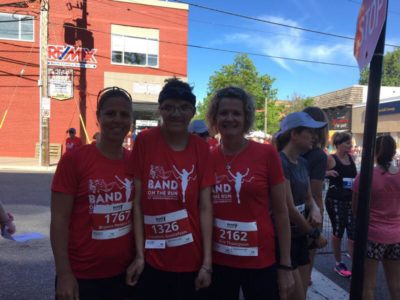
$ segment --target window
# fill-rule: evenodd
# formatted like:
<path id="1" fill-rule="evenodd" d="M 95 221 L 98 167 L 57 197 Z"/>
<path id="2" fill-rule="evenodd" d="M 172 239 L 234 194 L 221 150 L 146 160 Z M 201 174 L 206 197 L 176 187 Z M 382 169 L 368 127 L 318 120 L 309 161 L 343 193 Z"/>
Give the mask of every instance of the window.
<path id="1" fill-rule="evenodd" d="M 0 13 L 0 39 L 16 40 L 23 41 L 34 41 L 34 17 L 29 15 L 8 14 L 4 13 Z"/>
<path id="2" fill-rule="evenodd" d="M 158 30 L 123 26 L 116 25 L 112 25 L 111 47 L 112 53 L 112 63 L 126 65 L 145 66 L 158 67 L 158 62 L 159 43 L 158 38 Z"/>

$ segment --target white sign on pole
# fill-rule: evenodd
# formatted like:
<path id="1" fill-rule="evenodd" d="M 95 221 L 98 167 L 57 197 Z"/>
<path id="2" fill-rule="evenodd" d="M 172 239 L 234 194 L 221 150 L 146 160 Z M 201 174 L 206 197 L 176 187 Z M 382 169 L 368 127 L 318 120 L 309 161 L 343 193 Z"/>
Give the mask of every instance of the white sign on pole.
<path id="1" fill-rule="evenodd" d="M 358 63 L 360 69 L 365 68 L 370 62 L 372 58 L 384 24 L 385 23 L 387 7 L 387 0 L 363 0 L 358 16 L 354 47 L 354 55 Z"/>
<path id="2" fill-rule="evenodd" d="M 65 100 L 73 98 L 73 69 L 66 69 L 59 68 L 55 69 L 48 69 L 48 94 L 51 98 L 59 100 Z"/>

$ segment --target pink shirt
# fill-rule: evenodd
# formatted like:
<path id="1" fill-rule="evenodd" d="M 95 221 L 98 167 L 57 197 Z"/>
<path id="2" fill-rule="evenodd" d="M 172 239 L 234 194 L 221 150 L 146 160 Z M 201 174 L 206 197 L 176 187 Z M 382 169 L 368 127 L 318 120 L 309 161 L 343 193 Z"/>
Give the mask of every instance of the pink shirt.
<path id="1" fill-rule="evenodd" d="M 396 174 L 391 174 L 387 172 L 383 174 L 383 170 L 375 166 L 373 173 L 373 177 L 371 194 L 370 213 L 368 239 L 374 242 L 388 244 L 400 243 L 400 172 Z M 358 192 L 359 176 L 357 176 L 353 185 L 353 191 Z"/>

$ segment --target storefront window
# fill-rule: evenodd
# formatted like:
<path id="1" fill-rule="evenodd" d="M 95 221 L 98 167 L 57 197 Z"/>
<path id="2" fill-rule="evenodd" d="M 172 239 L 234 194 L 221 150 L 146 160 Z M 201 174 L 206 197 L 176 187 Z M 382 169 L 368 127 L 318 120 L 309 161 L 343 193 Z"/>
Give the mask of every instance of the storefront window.
<path id="1" fill-rule="evenodd" d="M 0 39 L 14 40 L 25 41 L 34 41 L 34 16 L 24 15 L 12 14 L 0 13 Z"/>

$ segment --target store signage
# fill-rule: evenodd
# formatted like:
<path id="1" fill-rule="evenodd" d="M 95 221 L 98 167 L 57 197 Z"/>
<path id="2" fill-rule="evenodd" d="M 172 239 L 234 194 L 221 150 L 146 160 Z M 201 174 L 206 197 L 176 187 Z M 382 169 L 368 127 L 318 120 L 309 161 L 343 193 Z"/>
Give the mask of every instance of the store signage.
<path id="1" fill-rule="evenodd" d="M 48 69 L 48 94 L 51 98 L 59 100 L 65 100 L 73 98 L 73 88 L 74 90 L 73 81 L 73 69 L 59 68 L 53 69 Z"/>
<path id="2" fill-rule="evenodd" d="M 360 69 L 364 69 L 370 62 L 372 58 L 384 24 L 385 23 L 387 6 L 387 0 L 363 0 L 359 13 L 357 21 L 357 25 L 354 46 L 354 55 L 358 63 Z"/>
<path id="3" fill-rule="evenodd" d="M 97 53 L 97 49 L 90 49 L 72 46 L 68 45 L 64 46 L 60 45 L 48 45 L 48 65 L 55 66 L 71 67 L 82 68 L 97 68 L 97 61 L 95 55 Z"/>
<path id="4" fill-rule="evenodd" d="M 326 113 L 328 117 L 329 123 L 329 130 L 351 130 L 351 107 L 350 107 L 344 106 L 346 107 L 341 107 L 333 109 L 329 109 L 325 110 Z"/>
<path id="5" fill-rule="evenodd" d="M 379 115 L 385 115 L 396 114 L 400 114 L 400 101 L 396 101 L 392 102 L 379 104 Z"/>
<path id="6" fill-rule="evenodd" d="M 137 128 L 148 127 L 157 127 L 158 125 L 158 121 L 156 120 L 136 120 L 136 124 L 135 124 Z"/>

